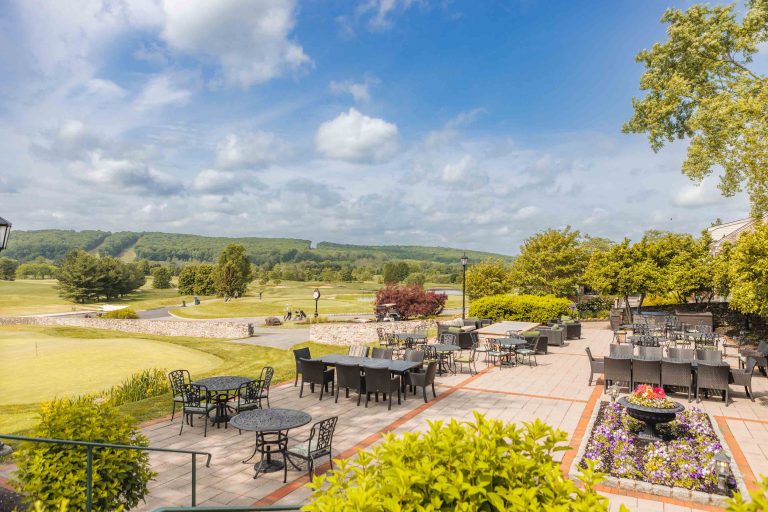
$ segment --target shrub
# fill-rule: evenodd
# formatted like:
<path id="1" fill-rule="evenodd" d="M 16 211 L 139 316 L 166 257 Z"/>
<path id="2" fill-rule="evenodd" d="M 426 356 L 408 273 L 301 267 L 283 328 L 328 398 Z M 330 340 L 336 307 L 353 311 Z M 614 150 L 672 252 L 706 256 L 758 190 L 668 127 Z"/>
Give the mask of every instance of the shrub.
<path id="1" fill-rule="evenodd" d="M 420 272 L 416 272 L 408 275 L 403 282 L 404 284 L 415 285 L 423 286 L 426 282 L 426 278 L 424 274 Z"/>
<path id="2" fill-rule="evenodd" d="M 156 289 L 168 289 L 172 287 L 171 280 L 173 275 L 170 269 L 166 266 L 159 266 L 151 269 L 151 274 L 153 278 L 153 282 L 152 286 Z"/>
<path id="3" fill-rule="evenodd" d="M 608 315 L 613 304 L 613 300 L 607 297 L 597 296 L 577 304 L 577 308 L 580 318 L 600 318 L 608 316 Z"/>
<path id="4" fill-rule="evenodd" d="M 453 420 L 445 426 L 441 421 L 430 422 L 427 433 L 407 432 L 398 437 L 389 434 L 369 452 L 360 451 L 354 463 L 347 460 L 338 461 L 338 469 L 315 478 L 309 485 L 314 490 L 310 503 L 302 509 L 309 511 L 471 510 L 519 510 L 604 511 L 608 509 L 608 501 L 593 490 L 600 477 L 587 468 L 580 478 L 585 484 L 582 490 L 563 476 L 559 464 L 552 459 L 553 452 L 568 449 L 562 445 L 568 435 L 537 420 L 521 428 L 475 413 L 475 422 L 460 422 Z"/>
<path id="5" fill-rule="evenodd" d="M 518 295 L 495 295 L 478 299 L 472 302 L 469 311 L 469 317 L 490 318 L 495 322 L 505 320 L 543 322 L 568 314 L 571 302 L 567 299 L 550 296 Z"/>
<path id="6" fill-rule="evenodd" d="M 152 368 L 139 372 L 135 373 L 122 382 L 103 392 L 102 395 L 111 405 L 116 406 L 139 401 L 148 398 L 161 395 L 170 391 L 167 370 L 163 369 Z"/>
<path id="7" fill-rule="evenodd" d="M 115 319 L 139 319 L 138 315 L 133 309 L 129 308 L 120 309 L 109 311 L 101 315 L 102 318 Z"/>
<path id="8" fill-rule="evenodd" d="M 25 495 L 27 502 L 31 504 L 40 499 L 46 506 L 58 506 L 66 500 L 69 504 L 69 511 L 85 509 L 85 483 L 86 449 L 82 447 L 47 444 L 24 443 L 15 458 L 18 467 L 15 484 Z M 36 437 L 80 440 L 107 443 L 148 446 L 148 440 L 139 433 L 132 420 L 107 403 L 98 403 L 89 396 L 74 399 L 58 400 L 42 405 L 40 415 L 40 422 L 31 435 Z M 147 484 L 156 475 L 150 470 L 148 453 L 134 450 L 95 448 L 93 452 L 93 486 L 92 490 L 93 510 L 110 510 L 129 509 L 135 507 L 147 492 Z"/>
<path id="9" fill-rule="evenodd" d="M 417 285 L 403 285 L 391 284 L 377 291 L 375 302 L 376 305 L 383 304 L 394 303 L 396 308 L 404 318 L 438 315 L 443 310 L 447 296 L 445 295 L 427 291 L 421 286 Z"/>
<path id="10" fill-rule="evenodd" d="M 649 295 L 643 302 L 643 306 L 651 306 L 674 305 L 681 303 L 677 298 L 671 295 Z"/>
<path id="11" fill-rule="evenodd" d="M 758 489 L 749 492 L 752 501 L 747 501 L 742 497 L 740 493 L 735 493 L 733 497 L 728 500 L 728 507 L 725 509 L 729 512 L 758 512 L 768 510 L 768 478 L 763 477 L 760 481 Z"/>

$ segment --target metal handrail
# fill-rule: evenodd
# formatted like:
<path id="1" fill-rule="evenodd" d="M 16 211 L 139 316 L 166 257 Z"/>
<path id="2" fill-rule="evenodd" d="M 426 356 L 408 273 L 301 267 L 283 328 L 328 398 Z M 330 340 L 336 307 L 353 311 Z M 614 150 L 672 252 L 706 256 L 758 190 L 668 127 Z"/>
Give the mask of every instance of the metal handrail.
<path id="1" fill-rule="evenodd" d="M 190 454 L 192 458 L 191 487 L 191 503 L 194 508 L 196 504 L 196 467 L 197 455 L 206 455 L 206 467 L 210 467 L 212 455 L 208 452 L 189 450 L 130 445 L 59 439 L 34 437 L 0 434 L 0 439 L 63 445 L 86 446 L 86 512 L 91 512 L 92 508 L 92 457 L 93 448 L 104 448 L 127 449 L 143 451 L 177 453 Z M 200 510 L 195 508 L 189 510 Z"/>

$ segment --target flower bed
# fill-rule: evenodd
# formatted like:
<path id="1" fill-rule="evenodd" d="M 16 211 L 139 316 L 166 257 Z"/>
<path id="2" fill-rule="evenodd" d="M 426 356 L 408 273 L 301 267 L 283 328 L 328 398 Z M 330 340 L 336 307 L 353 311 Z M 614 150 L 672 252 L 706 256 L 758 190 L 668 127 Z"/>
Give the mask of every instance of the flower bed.
<path id="1" fill-rule="evenodd" d="M 657 427 L 665 440 L 649 442 L 639 439 L 638 435 L 643 428 L 643 424 L 629 416 L 624 407 L 617 403 L 602 403 L 580 465 L 585 468 L 587 459 L 595 462 L 595 469 L 614 477 L 636 480 L 669 487 L 676 487 L 713 494 L 725 494 L 719 489 L 714 467 L 714 458 L 722 447 L 707 415 L 696 408 L 679 413 L 674 421 Z M 728 483 L 729 488 L 726 494 L 730 495 L 737 485 L 732 478 Z"/>
<path id="2" fill-rule="evenodd" d="M 646 407 L 663 409 L 674 408 L 678 405 L 675 402 L 667 398 L 664 390 L 660 387 L 653 387 L 641 383 L 627 399 L 627 401 L 635 405 Z"/>

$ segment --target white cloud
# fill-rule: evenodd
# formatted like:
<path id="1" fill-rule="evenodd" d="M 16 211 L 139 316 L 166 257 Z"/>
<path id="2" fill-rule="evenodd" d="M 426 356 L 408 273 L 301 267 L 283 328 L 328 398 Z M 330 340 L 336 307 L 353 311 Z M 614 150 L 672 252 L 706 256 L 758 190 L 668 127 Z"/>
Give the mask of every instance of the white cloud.
<path id="1" fill-rule="evenodd" d="M 213 59 L 220 66 L 224 81 L 228 84 L 245 87 L 264 82 L 290 71 L 301 69 L 312 62 L 301 46 L 288 38 L 295 25 L 295 0 L 221 0 L 198 2 L 191 2 L 187 0 L 163 0 L 166 18 L 162 36 L 172 49 Z"/>
<path id="2" fill-rule="evenodd" d="M 371 87 L 378 84 L 379 80 L 373 77 L 367 77 L 363 82 L 341 81 L 331 81 L 329 85 L 331 91 L 336 94 L 351 94 L 356 102 L 367 102 L 371 100 L 370 91 Z"/>
<path id="3" fill-rule="evenodd" d="M 226 194 L 238 189 L 242 186 L 242 181 L 235 173 L 231 172 L 209 169 L 201 171 L 195 178 L 192 187 L 194 191 L 210 194 Z"/>
<path id="4" fill-rule="evenodd" d="M 592 212 L 588 217 L 584 219 L 583 224 L 588 226 L 593 225 L 606 219 L 609 217 L 609 211 L 603 208 L 597 207 L 592 209 Z"/>
<path id="5" fill-rule="evenodd" d="M 144 88 L 135 101 L 135 107 L 140 110 L 163 107 L 168 105 L 179 106 L 188 103 L 192 95 L 192 91 L 178 84 L 176 77 L 167 74 L 163 74 L 154 77 L 147 82 Z"/>
<path id="6" fill-rule="evenodd" d="M 357 10 L 357 17 L 365 16 L 369 16 L 368 23 L 368 27 L 372 30 L 385 30 L 391 28 L 393 24 L 393 18 L 396 13 L 405 11 L 418 2 L 411 0 L 369 0 L 360 4 Z"/>
<path id="7" fill-rule="evenodd" d="M 442 180 L 449 183 L 455 183 L 465 181 L 468 177 L 468 172 L 471 166 L 472 159 L 470 155 L 464 155 L 458 162 L 445 165 L 442 170 Z"/>
<path id="8" fill-rule="evenodd" d="M 539 208 L 535 206 L 526 206 L 521 208 L 511 216 L 515 220 L 521 220 L 528 219 L 534 216 L 539 212 Z"/>
<path id="9" fill-rule="evenodd" d="M 127 91 L 112 81 L 98 78 L 94 78 L 87 81 L 84 87 L 85 93 L 91 96 L 108 101 L 113 100 L 118 100 L 123 98 L 127 95 Z"/>
<path id="10" fill-rule="evenodd" d="M 86 161 L 79 161 L 72 164 L 70 168 L 74 176 L 81 181 L 94 185 L 104 192 L 122 193 L 127 192 L 155 195 L 174 195 L 182 192 L 182 185 L 177 179 L 170 175 L 156 170 L 140 160 L 122 159 L 117 159 L 102 155 L 100 152 L 92 152 Z M 105 188 L 103 187 L 114 187 L 114 189 Z"/>
<path id="11" fill-rule="evenodd" d="M 382 119 L 369 117 L 362 114 L 353 107 L 348 112 L 342 113 L 334 119 L 322 123 L 318 129 L 315 140 L 317 150 L 322 154 L 330 158 L 352 162 L 382 162 L 388 160 L 398 151 L 398 130 L 397 126 Z"/>
<path id="12" fill-rule="evenodd" d="M 288 143 L 271 133 L 263 131 L 257 131 L 252 133 L 234 134 L 227 135 L 225 139 L 217 145 L 216 166 L 223 169 L 239 169 L 259 167 L 279 161 L 291 151 Z"/>
<path id="13" fill-rule="evenodd" d="M 716 178 L 712 177 L 707 177 L 699 184 L 686 184 L 677 194 L 674 199 L 674 204 L 682 207 L 691 208 L 696 208 L 714 205 L 723 201 L 725 199 L 717 187 Z"/>

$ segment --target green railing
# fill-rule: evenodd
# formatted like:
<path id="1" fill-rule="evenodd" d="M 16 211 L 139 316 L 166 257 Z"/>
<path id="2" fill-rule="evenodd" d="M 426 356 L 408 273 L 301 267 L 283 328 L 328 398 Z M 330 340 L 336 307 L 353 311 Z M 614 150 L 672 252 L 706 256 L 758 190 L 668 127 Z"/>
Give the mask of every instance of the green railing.
<path id="1" fill-rule="evenodd" d="M 86 511 L 91 512 L 92 508 L 92 472 L 93 448 L 106 448 L 136 450 L 142 451 L 176 453 L 189 454 L 192 458 L 191 485 L 191 501 L 192 507 L 196 506 L 196 473 L 197 455 L 206 455 L 206 467 L 210 467 L 211 454 L 207 452 L 165 448 L 156 448 L 143 446 L 103 443 L 73 440 L 53 439 L 0 434 L 0 439 L 40 443 L 64 445 L 84 446 L 86 449 Z M 202 508 L 192 508 L 190 509 L 161 509 L 164 510 L 205 510 Z M 282 509 L 285 510 L 297 510 L 295 509 Z"/>

